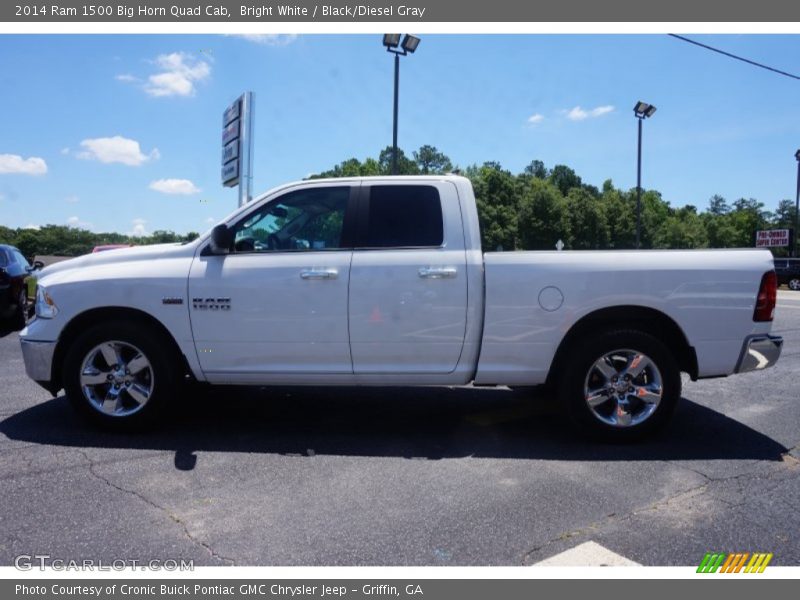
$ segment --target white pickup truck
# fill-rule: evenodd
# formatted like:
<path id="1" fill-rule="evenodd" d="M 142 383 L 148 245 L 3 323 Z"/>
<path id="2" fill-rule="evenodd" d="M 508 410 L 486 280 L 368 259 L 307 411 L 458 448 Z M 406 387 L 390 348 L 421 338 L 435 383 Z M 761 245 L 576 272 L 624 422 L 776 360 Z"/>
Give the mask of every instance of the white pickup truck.
<path id="1" fill-rule="evenodd" d="M 27 374 L 55 395 L 61 388 L 80 411 L 106 425 L 137 425 L 152 421 L 176 397 L 185 378 L 213 384 L 304 385 L 552 385 L 575 421 L 591 433 L 613 439 L 640 437 L 664 425 L 681 396 L 681 371 L 693 379 L 717 377 L 769 367 L 779 358 L 783 339 L 770 335 L 777 289 L 771 254 L 764 250 L 686 251 L 551 251 L 482 253 L 476 204 L 470 181 L 457 175 L 302 181 L 270 190 L 191 243 L 114 250 L 58 263 L 41 271 L 36 300 L 36 316 L 20 334 Z"/>

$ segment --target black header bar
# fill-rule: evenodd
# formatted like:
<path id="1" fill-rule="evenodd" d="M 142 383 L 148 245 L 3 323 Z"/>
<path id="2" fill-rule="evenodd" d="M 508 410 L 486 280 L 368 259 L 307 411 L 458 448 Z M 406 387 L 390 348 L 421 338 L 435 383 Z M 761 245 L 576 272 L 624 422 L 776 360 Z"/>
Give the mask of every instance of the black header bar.
<path id="1" fill-rule="evenodd" d="M 757 2 L 738 0 L 676 0 L 644 3 L 637 0 L 568 0 L 563 2 L 506 0 L 410 0 L 406 3 L 393 1 L 373 0 L 367 3 L 340 2 L 324 3 L 302 0 L 287 2 L 232 0 L 201 1 L 197 0 L 99 0 L 94 4 L 86 0 L 4 0 L 0 5 L 1 22 L 263 22 L 296 23 L 329 22 L 485 22 L 776 22 L 800 22 L 800 3 L 783 0 L 761 0 Z"/>

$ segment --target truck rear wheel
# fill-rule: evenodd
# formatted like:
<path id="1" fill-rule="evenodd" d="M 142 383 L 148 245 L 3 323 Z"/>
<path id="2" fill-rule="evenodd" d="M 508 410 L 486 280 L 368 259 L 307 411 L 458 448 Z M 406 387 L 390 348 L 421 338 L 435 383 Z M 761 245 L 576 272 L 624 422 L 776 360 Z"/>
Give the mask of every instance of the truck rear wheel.
<path id="1" fill-rule="evenodd" d="M 600 333 L 574 346 L 560 376 L 560 395 L 572 420 L 590 436 L 610 441 L 627 441 L 644 438 L 663 428 L 673 413 L 681 394 L 680 371 L 673 355 L 661 341 L 650 334 L 634 330 L 613 330 Z"/>
<path id="2" fill-rule="evenodd" d="M 120 429 L 137 429 L 153 424 L 177 389 L 176 370 L 171 364 L 168 348 L 160 333 L 143 323 L 112 321 L 93 326 L 77 337 L 67 351 L 63 366 L 63 381 L 67 397 L 78 411 L 93 422 L 107 428 Z"/>

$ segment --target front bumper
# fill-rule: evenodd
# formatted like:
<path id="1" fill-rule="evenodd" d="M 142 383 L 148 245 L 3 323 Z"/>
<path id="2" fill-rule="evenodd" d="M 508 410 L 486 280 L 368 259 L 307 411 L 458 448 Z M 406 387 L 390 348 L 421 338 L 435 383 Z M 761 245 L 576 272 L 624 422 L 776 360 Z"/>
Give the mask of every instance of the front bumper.
<path id="1" fill-rule="evenodd" d="M 779 336 L 763 335 L 756 335 L 750 337 L 745 340 L 739 360 L 737 364 L 736 373 L 742 373 L 751 371 L 762 370 L 772 366 L 777 362 L 780 356 L 783 344 L 783 338 Z"/>
<path id="2" fill-rule="evenodd" d="M 22 338 L 21 345 L 26 372 L 29 377 L 50 391 L 50 384 L 52 377 L 52 362 L 56 346 L 56 342 L 26 340 Z"/>

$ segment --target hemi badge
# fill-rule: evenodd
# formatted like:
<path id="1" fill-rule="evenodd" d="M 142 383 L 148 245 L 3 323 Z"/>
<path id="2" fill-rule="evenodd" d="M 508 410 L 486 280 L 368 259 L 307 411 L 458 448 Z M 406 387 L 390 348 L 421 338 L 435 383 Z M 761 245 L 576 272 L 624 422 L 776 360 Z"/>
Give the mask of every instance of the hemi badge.
<path id="1" fill-rule="evenodd" d="M 183 299 L 178 297 L 164 297 L 166 298 L 162 298 L 162 303 L 166 305 L 179 305 L 183 304 Z"/>

